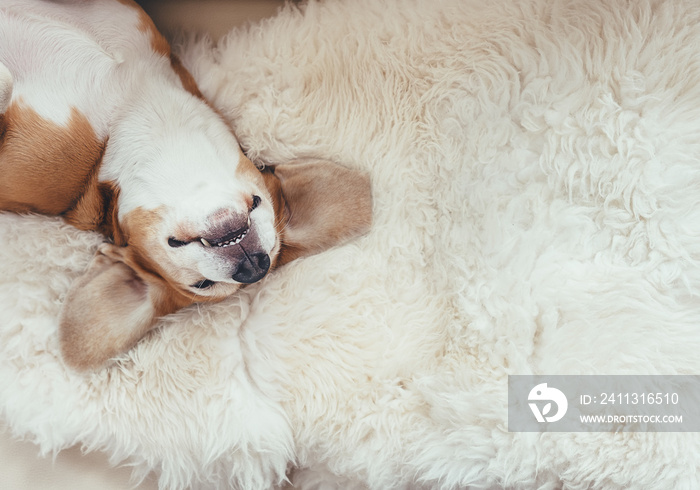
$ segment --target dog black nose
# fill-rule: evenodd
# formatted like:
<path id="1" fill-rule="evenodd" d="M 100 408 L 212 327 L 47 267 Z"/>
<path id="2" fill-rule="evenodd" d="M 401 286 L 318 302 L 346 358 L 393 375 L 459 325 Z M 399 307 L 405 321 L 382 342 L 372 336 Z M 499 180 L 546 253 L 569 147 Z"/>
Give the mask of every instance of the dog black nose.
<path id="1" fill-rule="evenodd" d="M 247 284 L 255 283 L 264 277 L 268 271 L 270 266 L 270 259 L 268 255 L 264 253 L 258 253 L 250 255 L 246 254 L 238 266 L 232 277 L 236 281 L 240 283 Z"/>

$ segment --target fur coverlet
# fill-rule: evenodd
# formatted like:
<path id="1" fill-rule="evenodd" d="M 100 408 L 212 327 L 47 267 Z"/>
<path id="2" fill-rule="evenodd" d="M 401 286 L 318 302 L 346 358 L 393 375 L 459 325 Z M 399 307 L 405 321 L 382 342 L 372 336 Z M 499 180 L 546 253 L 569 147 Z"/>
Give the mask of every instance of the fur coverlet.
<path id="1" fill-rule="evenodd" d="M 231 122 L 250 157 L 262 165 L 316 156 L 371 172 L 375 222 L 371 234 L 348 245 L 292 263 L 222 304 L 189 308 L 162 321 L 162 326 L 109 369 L 84 377 L 67 371 L 57 354 L 57 317 L 71 282 L 85 267 L 101 237 L 69 228 L 58 219 L 0 214 L 0 411 L 13 430 L 50 452 L 78 443 L 134 464 L 136 475 L 157 471 L 163 488 L 274 488 L 288 476 L 299 488 L 462 488 L 470 485 L 500 488 L 700 488 L 700 435 L 691 433 L 508 433 L 507 428 L 507 374 L 699 374 L 700 368 L 700 4 L 695 0 L 350 0 L 332 0 L 284 9 L 276 18 L 234 32 L 218 45 L 190 38 L 180 49 L 205 93 Z"/>

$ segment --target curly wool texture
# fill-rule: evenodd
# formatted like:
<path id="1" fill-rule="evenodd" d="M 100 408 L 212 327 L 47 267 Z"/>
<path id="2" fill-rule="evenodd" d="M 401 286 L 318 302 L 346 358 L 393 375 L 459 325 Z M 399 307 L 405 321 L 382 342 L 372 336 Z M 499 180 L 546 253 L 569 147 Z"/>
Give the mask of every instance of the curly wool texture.
<path id="1" fill-rule="evenodd" d="M 83 270 L 100 238 L 69 228 L 56 219 L 0 215 L 0 405 L 14 432 L 30 437 L 48 452 L 77 443 L 132 461 L 139 473 L 158 471 L 162 488 L 271 488 L 288 476 L 300 488 L 460 488 L 471 485 L 517 488 L 697 488 L 700 484 L 700 436 L 689 433 L 511 433 L 507 432 L 507 374 L 696 374 L 700 372 L 700 58 L 700 8 L 695 1 L 432 0 L 327 2 L 284 8 L 275 18 L 233 33 L 217 45 L 190 38 L 179 51 L 204 91 L 232 125 L 252 160 L 272 164 L 306 156 L 330 159 L 371 173 L 375 222 L 371 234 L 348 245 L 292 263 L 225 303 L 191 308 L 173 316 L 110 369 L 85 378 L 66 371 L 57 356 L 56 319 L 70 282 Z"/>

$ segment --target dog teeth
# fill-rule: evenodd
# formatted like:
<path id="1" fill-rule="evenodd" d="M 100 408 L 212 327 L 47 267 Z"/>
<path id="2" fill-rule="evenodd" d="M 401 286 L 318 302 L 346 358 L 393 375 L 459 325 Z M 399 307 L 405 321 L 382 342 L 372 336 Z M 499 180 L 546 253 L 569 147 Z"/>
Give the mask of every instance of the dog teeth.
<path id="1" fill-rule="evenodd" d="M 216 245 L 218 247 L 223 248 L 240 243 L 247 234 L 248 232 L 247 230 L 244 232 L 236 238 Z"/>
<path id="2" fill-rule="evenodd" d="M 235 245 L 241 242 L 248 232 L 246 231 L 243 233 L 238 237 L 225 243 L 225 246 Z"/>
<path id="3" fill-rule="evenodd" d="M 237 237 L 232 239 L 225 242 L 217 243 L 213 245 L 210 242 L 203 238 L 200 238 L 201 243 L 206 247 L 213 247 L 224 248 L 228 247 L 232 245 L 236 245 L 242 241 L 246 236 L 249 230 L 247 230 Z"/>

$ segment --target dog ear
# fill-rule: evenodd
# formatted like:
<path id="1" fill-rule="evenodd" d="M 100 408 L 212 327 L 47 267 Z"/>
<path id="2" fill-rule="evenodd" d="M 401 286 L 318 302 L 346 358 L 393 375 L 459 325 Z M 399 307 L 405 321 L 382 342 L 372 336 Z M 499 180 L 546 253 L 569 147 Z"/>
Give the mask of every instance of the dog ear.
<path id="1" fill-rule="evenodd" d="M 372 220 L 372 202 L 369 178 L 366 174 L 346 168 L 328 161 L 316 160 L 274 166 L 273 176 L 265 176 L 267 186 L 273 196 L 276 213 L 278 220 L 283 243 L 275 265 L 283 265 L 297 258 L 318 253 L 369 232 Z"/>
<path id="2" fill-rule="evenodd" d="M 86 371 L 104 366 L 109 359 L 129 349 L 153 326 L 158 315 L 152 301 L 152 286 L 147 282 L 131 267 L 125 263 L 125 247 L 104 244 L 100 247 L 84 275 L 76 281 L 69 293 L 64 305 L 59 324 L 59 337 L 61 353 L 66 364 L 78 371 Z"/>

